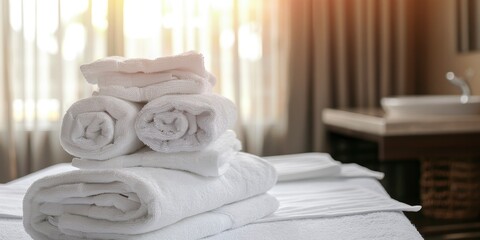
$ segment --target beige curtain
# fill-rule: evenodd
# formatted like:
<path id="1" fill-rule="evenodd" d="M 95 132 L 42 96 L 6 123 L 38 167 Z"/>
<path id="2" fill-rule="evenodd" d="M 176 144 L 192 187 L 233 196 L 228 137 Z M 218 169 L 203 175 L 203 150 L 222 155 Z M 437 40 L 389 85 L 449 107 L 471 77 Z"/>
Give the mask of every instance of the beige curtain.
<path id="1" fill-rule="evenodd" d="M 15 178 L 57 162 L 70 161 L 70 157 L 60 147 L 58 137 L 62 114 L 74 101 L 90 95 L 92 87 L 87 84 L 78 69 L 79 65 L 109 55 L 151 58 L 195 50 L 205 55 L 207 69 L 217 76 L 215 91 L 233 100 L 238 107 L 239 119 L 236 129 L 246 152 L 263 155 L 325 150 L 324 129 L 321 119 L 321 111 L 327 107 L 367 107 L 378 106 L 381 97 L 400 94 L 414 93 L 417 64 L 415 38 L 416 27 L 413 22 L 417 15 L 417 4 L 422 1 L 408 0 L 201 0 L 165 1 L 134 0 L 1 0 L 0 82 L 0 182 Z"/>
<path id="2" fill-rule="evenodd" d="M 286 0 L 190 0 L 172 1 L 126 0 L 5 0 L 0 3 L 2 13 L 0 17 L 2 37 L 0 46 L 0 183 L 59 162 L 68 162 L 72 158 L 62 150 L 58 140 L 61 118 L 68 107 L 76 100 L 89 96 L 92 90 L 79 71 L 79 65 L 109 55 L 152 58 L 194 50 L 204 54 L 207 68 L 217 77 L 215 91 L 229 98 L 237 104 L 239 117 L 236 129 L 245 151 L 263 155 L 266 149 L 274 154 L 281 146 L 274 141 L 286 128 L 286 58 L 284 54 L 286 49 L 285 12 L 289 10 L 284 7 Z"/>
<path id="3" fill-rule="evenodd" d="M 105 55 L 106 37 L 105 30 L 99 22 L 106 21 L 106 15 L 99 14 L 97 19 L 92 17 L 92 13 L 106 9 L 106 1 L 80 1 L 58 0 L 6 0 L 0 2 L 1 13 L 0 18 L 2 38 L 0 44 L 0 182 L 4 182 L 40 169 L 55 163 L 71 161 L 71 157 L 59 145 L 59 132 L 62 115 L 73 102 L 90 94 L 93 88 L 87 85 L 78 70 L 79 65 Z"/>
<path id="4" fill-rule="evenodd" d="M 416 34 L 418 27 L 413 24 L 421 1 L 409 0 L 301 0 L 289 1 L 288 7 L 291 11 L 289 61 L 289 88 L 288 126 L 286 137 L 288 143 L 284 145 L 284 152 L 326 151 L 325 128 L 322 122 L 322 110 L 326 108 L 369 107 L 378 107 L 382 97 L 415 93 L 415 82 L 418 77 L 417 70 L 420 66 L 415 54 L 418 49 Z"/>

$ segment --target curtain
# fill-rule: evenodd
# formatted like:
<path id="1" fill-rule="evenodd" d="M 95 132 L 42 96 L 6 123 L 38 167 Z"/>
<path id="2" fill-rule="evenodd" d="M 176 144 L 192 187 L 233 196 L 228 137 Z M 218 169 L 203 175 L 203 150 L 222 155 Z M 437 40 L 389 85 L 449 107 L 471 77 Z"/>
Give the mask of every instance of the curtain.
<path id="1" fill-rule="evenodd" d="M 108 55 L 153 58 L 194 50 L 205 54 L 206 66 L 217 78 L 215 91 L 229 98 L 237 104 L 239 116 L 236 131 L 243 143 L 244 150 L 259 155 L 267 155 L 326 150 L 325 131 L 321 118 L 322 110 L 328 107 L 378 107 L 380 99 L 385 96 L 416 93 L 415 83 L 421 65 L 414 55 L 419 50 L 414 19 L 419 19 L 418 1 L 412 0 L 166 0 L 159 1 L 135 0 L 6 0 L 1 2 L 0 29 L 3 35 L 0 44 L 0 181 L 6 181 L 58 162 L 68 162 L 72 158 L 61 149 L 58 138 L 62 115 L 73 102 L 90 95 L 94 87 L 87 84 L 79 71 L 80 65 Z"/>
<path id="2" fill-rule="evenodd" d="M 62 115 L 73 102 L 90 94 L 93 88 L 85 84 L 78 70 L 80 64 L 105 55 L 105 29 L 101 25 L 106 15 L 97 14 L 95 19 L 91 14 L 106 9 L 106 1 L 77 1 L 55 0 L 8 0 L 0 2 L 2 13 L 1 17 L 2 47 L 3 52 L 0 56 L 1 96 L 0 132 L 1 136 L 0 147 L 0 182 L 12 179 L 55 163 L 64 162 L 72 159 L 61 148 L 59 142 L 59 132 Z"/>
<path id="3" fill-rule="evenodd" d="M 64 152 L 59 143 L 59 132 L 62 116 L 71 104 L 77 100 L 90 96 L 94 86 L 89 86 L 83 78 L 79 70 L 80 65 L 110 55 L 152 58 L 193 50 L 205 54 L 206 66 L 218 79 L 214 90 L 235 102 L 238 108 L 239 120 L 235 129 L 243 143 L 245 150 L 262 156 L 267 148 L 272 153 L 281 146 L 272 141 L 286 127 L 286 66 L 287 58 L 282 50 L 286 48 L 286 32 L 281 29 L 286 23 L 284 5 L 286 0 L 166 0 L 160 1 L 132 0 L 6 0 L 0 3 L 1 13 L 0 19 L 2 36 L 0 46 L 0 182 L 4 182 L 55 163 L 71 161 L 71 156 Z"/>
<path id="4" fill-rule="evenodd" d="M 322 122 L 322 110 L 326 108 L 379 107 L 380 98 L 395 95 L 414 94 L 416 90 L 415 83 L 421 63 L 416 57 L 419 52 L 417 39 L 419 28 L 414 22 L 418 15 L 420 1 L 408 0 L 302 0 L 288 2 L 291 15 L 289 27 L 291 31 L 289 43 L 288 94 L 289 98 L 288 109 L 288 125 L 285 139 L 289 140 L 289 144 L 284 144 L 284 153 L 312 151 L 325 151 L 328 147 L 325 138 L 325 128 Z"/>

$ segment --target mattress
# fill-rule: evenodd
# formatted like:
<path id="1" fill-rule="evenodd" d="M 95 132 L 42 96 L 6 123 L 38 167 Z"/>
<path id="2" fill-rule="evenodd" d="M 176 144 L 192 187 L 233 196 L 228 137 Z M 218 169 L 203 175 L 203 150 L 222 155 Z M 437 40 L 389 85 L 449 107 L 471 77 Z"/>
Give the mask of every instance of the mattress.
<path id="1" fill-rule="evenodd" d="M 423 239 L 419 233 L 401 211 L 378 211 L 372 210 L 363 212 L 335 215 L 321 214 L 313 215 L 304 211 L 297 211 L 294 218 L 275 219 L 271 221 L 260 221 L 207 238 L 211 240 L 230 239 L 269 239 L 273 240 L 284 239 L 401 239 Z M 270 192 L 275 195 L 298 195 L 299 189 L 307 191 L 320 188 L 324 190 L 333 189 L 361 189 L 383 196 L 389 196 L 377 179 L 366 174 L 363 178 L 361 173 L 354 177 L 312 178 L 286 182 L 279 182 Z M 44 176 L 75 169 L 69 164 L 58 164 L 51 167 L 44 169 L 1 186 L 0 195 L 3 190 L 10 188 L 15 189 L 13 196 L 18 192 L 19 197 L 23 194 L 32 182 Z M 24 230 L 21 218 L 10 218 L 0 215 L 0 240 L 7 239 L 32 239 Z M 0 198 L 2 208 L 9 208 L 14 213 L 22 205 L 14 202 L 9 206 Z M 354 166 L 348 165 L 349 169 L 363 170 Z"/>

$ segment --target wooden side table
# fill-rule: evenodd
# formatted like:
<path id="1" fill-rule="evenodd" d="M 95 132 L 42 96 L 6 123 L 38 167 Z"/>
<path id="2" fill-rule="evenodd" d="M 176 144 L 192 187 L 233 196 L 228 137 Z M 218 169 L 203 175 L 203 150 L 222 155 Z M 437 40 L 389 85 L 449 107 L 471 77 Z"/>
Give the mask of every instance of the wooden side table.
<path id="1" fill-rule="evenodd" d="M 427 117 L 403 119 L 391 119 L 387 118 L 381 109 L 325 109 L 323 112 L 323 121 L 329 131 L 365 140 L 376 142 L 378 145 L 378 156 L 381 161 L 411 159 L 417 159 L 421 157 L 480 157 L 480 116 L 454 117 Z"/>
<path id="2" fill-rule="evenodd" d="M 406 162 L 403 160 L 418 160 L 424 158 L 445 158 L 458 159 L 467 158 L 480 159 L 480 116 L 414 117 L 399 119 L 388 118 L 381 109 L 325 109 L 322 116 L 324 124 L 329 132 L 376 143 L 378 160 L 383 163 L 396 162 Z M 424 237 L 435 239 L 450 239 L 450 237 L 460 237 L 470 239 L 480 238 L 480 219 L 460 220 L 440 220 L 427 218 L 418 213 L 406 214 Z"/>

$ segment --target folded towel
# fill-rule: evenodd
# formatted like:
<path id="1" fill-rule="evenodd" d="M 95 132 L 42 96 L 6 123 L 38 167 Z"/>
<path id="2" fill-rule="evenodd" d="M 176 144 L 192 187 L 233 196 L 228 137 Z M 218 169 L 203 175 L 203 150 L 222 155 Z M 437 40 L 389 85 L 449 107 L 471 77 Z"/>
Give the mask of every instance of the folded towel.
<path id="1" fill-rule="evenodd" d="M 203 55 L 193 52 L 188 52 L 180 55 L 164 57 L 155 59 L 130 59 L 116 56 L 103 58 L 92 63 L 80 66 L 80 68 L 87 81 L 92 84 L 98 84 L 99 90 L 96 94 L 113 96 L 135 102 L 146 102 L 167 94 L 194 94 L 210 92 L 215 82 L 215 77 L 205 70 Z"/>
<path id="2" fill-rule="evenodd" d="M 50 238 L 55 239 L 64 239 L 66 234 L 73 231 L 84 233 L 135 235 L 157 230 L 191 216 L 218 208 L 224 205 L 264 193 L 276 183 L 276 173 L 274 168 L 267 162 L 256 156 L 239 152 L 231 163 L 231 167 L 222 176 L 215 178 L 209 178 L 186 172 L 157 168 L 133 168 L 98 170 L 78 170 L 43 178 L 35 182 L 26 193 L 23 204 L 24 227 L 29 234 L 36 239 Z"/>
<path id="3" fill-rule="evenodd" d="M 141 105 L 108 96 L 97 96 L 83 99 L 74 103 L 67 111 L 64 116 L 61 129 L 60 143 L 67 152 L 75 156 L 85 158 L 101 160 L 132 153 L 144 146 L 142 142 L 138 139 L 134 130 L 134 125 L 136 117 L 141 107 Z"/>
<path id="4" fill-rule="evenodd" d="M 125 239 L 148 240 L 155 240 L 159 239 L 166 240 L 180 240 L 201 239 L 205 237 L 217 234 L 227 230 L 237 228 L 260 219 L 272 213 L 278 209 L 278 202 L 275 197 L 268 194 L 262 194 L 251 198 L 229 204 L 213 210 L 183 219 L 176 223 L 154 231 L 142 234 L 133 235 L 121 234 L 108 234 L 86 233 L 75 231 L 69 231 L 69 235 L 81 238 L 96 239 Z"/>
<path id="5" fill-rule="evenodd" d="M 234 125 L 237 117 L 236 108 L 233 102 L 222 96 L 215 94 L 194 94 L 190 95 L 165 95 L 146 104 L 138 115 L 135 125 L 135 129 L 139 138 L 147 145 L 154 150 L 160 152 L 198 151 L 205 147 Z"/>
<path id="6" fill-rule="evenodd" d="M 83 169 L 98 169 L 119 168 L 142 167 L 156 167 L 183 170 L 195 173 L 204 176 L 219 176 L 225 173 L 230 166 L 230 162 L 241 148 L 241 142 L 236 138 L 235 131 L 228 130 L 223 134 L 219 138 L 202 150 L 195 152 L 162 153 L 154 151 L 147 147 L 133 154 L 120 156 L 110 159 L 101 161 L 88 159 L 74 158 L 72 162 L 73 166 Z"/>
<path id="7" fill-rule="evenodd" d="M 317 182 L 311 182 L 309 183 L 304 183 L 285 185 L 280 188 L 270 190 L 269 193 L 276 197 L 280 203 L 279 209 L 273 214 L 257 221 L 260 222 L 268 222 L 289 220 L 334 217 L 384 211 L 399 211 L 418 212 L 422 207 L 417 205 L 412 206 L 395 200 L 388 196 L 360 186 L 350 185 L 346 182 L 342 185 L 334 183 L 330 184 L 326 182 L 321 183 Z"/>
<path id="8" fill-rule="evenodd" d="M 323 153 L 314 152 L 310 153 L 305 153 L 284 155 L 265 157 L 265 160 L 269 161 L 276 168 L 278 175 L 278 181 L 288 181 L 297 180 L 320 177 L 338 176 L 341 170 L 341 164 L 333 159 L 328 153 Z"/>
<path id="9" fill-rule="evenodd" d="M 123 57 L 117 56 L 108 57 L 101 59 L 89 64 L 81 65 L 80 68 L 87 81 L 93 84 L 97 84 L 100 76 L 105 72 L 140 73 L 155 73 L 173 70 L 178 70 L 186 72 L 190 72 L 205 78 L 210 77 L 204 66 L 204 58 L 202 54 L 200 54 L 190 51 L 179 55 L 163 57 L 154 59 L 145 59 L 135 58 L 131 59 Z"/>

